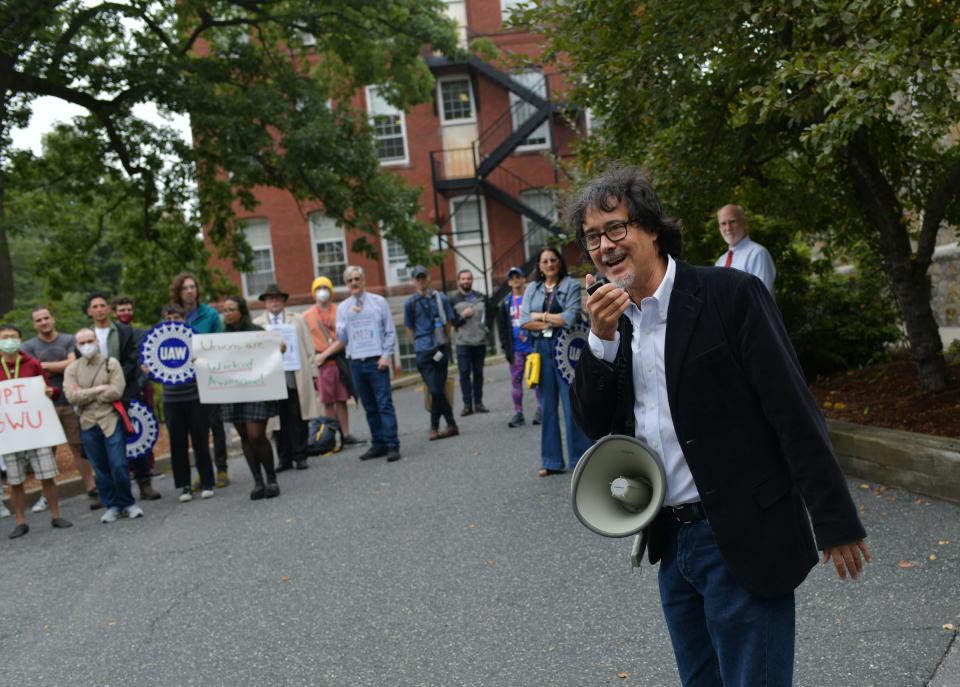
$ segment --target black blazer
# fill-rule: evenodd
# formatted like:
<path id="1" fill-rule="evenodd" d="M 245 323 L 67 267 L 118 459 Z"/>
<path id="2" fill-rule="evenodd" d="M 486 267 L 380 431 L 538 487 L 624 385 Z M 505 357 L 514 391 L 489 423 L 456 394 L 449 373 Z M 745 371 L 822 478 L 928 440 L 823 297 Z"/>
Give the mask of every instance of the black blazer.
<path id="1" fill-rule="evenodd" d="M 679 261 L 668 309 L 665 342 L 665 369 L 668 400 L 679 443 L 695 482 L 720 551 L 735 578 L 754 595 L 773 598 L 797 588 L 818 559 L 816 550 L 864 539 L 865 533 L 834 455 L 823 417 L 808 387 L 774 301 L 760 280 L 739 270 L 691 266 Z M 620 346 L 613 366 L 597 359 L 586 346 L 576 368 L 571 400 L 574 417 L 588 436 L 597 439 L 609 433 L 635 435 L 631 324 L 626 315 L 619 320 Z M 663 553 L 663 513 L 648 529 L 649 562 L 656 563 Z"/>

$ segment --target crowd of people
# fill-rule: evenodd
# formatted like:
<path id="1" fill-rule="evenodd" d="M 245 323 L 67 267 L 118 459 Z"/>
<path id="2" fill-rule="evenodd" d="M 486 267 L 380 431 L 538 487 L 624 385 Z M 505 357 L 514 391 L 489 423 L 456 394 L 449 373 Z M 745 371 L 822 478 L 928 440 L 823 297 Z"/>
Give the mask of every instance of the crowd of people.
<path id="1" fill-rule="evenodd" d="M 363 460 L 385 457 L 390 463 L 402 458 L 390 380 L 396 342 L 394 319 L 385 297 L 367 291 L 363 268 L 348 265 L 342 277 L 349 294 L 338 304 L 334 302 L 334 284 L 328 276 L 316 277 L 310 288 L 315 302 L 301 313 L 286 307 L 290 295 L 272 283 L 259 297 L 264 309 L 254 318 L 244 297 L 235 295 L 222 299 L 219 311 L 202 300 L 197 278 L 181 272 L 172 281 L 161 321 L 186 323 L 195 334 L 251 331 L 291 324 L 296 337 L 297 369 L 285 372 L 286 399 L 203 405 L 195 382 L 163 384 L 163 417 L 168 433 L 175 489 L 180 502 L 209 498 L 230 484 L 225 425 L 233 425 L 254 482 L 251 500 L 279 496 L 278 472 L 307 469 L 309 422 L 322 416 L 341 429 L 345 448 L 367 443 L 351 433 L 347 401 L 354 397 L 362 404 L 370 434 L 369 447 L 358 457 Z M 540 367 L 532 424 L 541 426 L 540 477 L 561 474 L 572 468 L 591 443 L 572 416 L 569 385 L 554 360 L 559 333 L 576 325 L 582 317 L 583 297 L 581 283 L 569 275 L 562 251 L 547 245 L 536 256 L 536 275 L 529 283 L 520 267 L 511 267 L 505 276 L 511 292 L 497 304 L 473 288 L 474 276 L 469 269 L 457 273 L 457 290 L 450 296 L 431 288 L 428 270 L 419 264 L 410 270 L 414 292 L 403 305 L 403 323 L 411 340 L 428 401 L 429 441 L 453 438 L 460 434 L 447 381 L 454 343 L 462 402 L 461 417 L 489 412 L 484 403 L 484 370 L 492 320 L 511 371 L 513 411 L 508 428 L 524 426 L 525 367 L 530 354 L 539 354 Z M 134 303 L 130 298 L 93 292 L 83 304 L 90 324 L 72 335 L 59 332 L 51 308 L 38 305 L 31 315 L 36 335 L 29 339 L 13 324 L 0 325 L 0 379 L 42 376 L 66 437 L 74 468 L 82 478 L 91 509 L 104 509 L 103 523 L 144 515 L 133 496 L 132 483 L 136 482 L 141 502 L 162 498 L 152 485 L 155 461 L 152 451 L 128 462 L 119 407 L 136 398 L 153 408 L 153 386 L 139 358 L 139 343 L 146 331 L 133 327 Z M 54 479 L 58 473 L 53 446 L 0 456 L 10 490 L 16 526 L 9 536 L 17 539 L 28 532 L 23 484 L 30 467 L 43 491 L 32 511 L 49 511 L 54 528 L 68 528 L 72 524 L 60 516 Z M 729 249 L 716 264 L 755 273 L 772 292 L 775 273 L 768 251 L 748 238 L 743 208 L 730 204 L 718 210 L 718 224 Z M 563 408 L 566 460 L 562 439 L 559 407 Z"/>

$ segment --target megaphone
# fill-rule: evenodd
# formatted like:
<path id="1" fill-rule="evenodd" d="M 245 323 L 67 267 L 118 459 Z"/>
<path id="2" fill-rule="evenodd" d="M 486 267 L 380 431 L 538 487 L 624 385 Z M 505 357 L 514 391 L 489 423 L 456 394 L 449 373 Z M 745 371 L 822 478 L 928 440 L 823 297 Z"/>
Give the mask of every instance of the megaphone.
<path id="1" fill-rule="evenodd" d="M 624 435 L 610 435 L 601 439 L 583 454 L 574 471 L 571 488 L 573 510 L 579 521 L 590 530 L 607 537 L 620 538 L 640 533 L 631 556 L 634 566 L 638 566 L 645 544 L 644 530 L 657 516 L 662 506 L 666 490 L 666 478 L 662 467 L 652 451 L 636 438 Z"/>

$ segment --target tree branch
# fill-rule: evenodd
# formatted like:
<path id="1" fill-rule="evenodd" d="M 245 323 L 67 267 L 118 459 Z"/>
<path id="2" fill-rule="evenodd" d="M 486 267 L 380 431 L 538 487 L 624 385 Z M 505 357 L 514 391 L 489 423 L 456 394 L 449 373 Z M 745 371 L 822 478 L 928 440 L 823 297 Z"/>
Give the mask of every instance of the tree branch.
<path id="1" fill-rule="evenodd" d="M 950 206 L 957 198 L 960 193 L 960 159 L 949 167 L 942 181 L 931 193 L 924 211 L 924 216 L 918 241 L 917 256 L 918 263 L 926 269 L 930 264 L 936 244 L 936 239 L 939 228 Z"/>

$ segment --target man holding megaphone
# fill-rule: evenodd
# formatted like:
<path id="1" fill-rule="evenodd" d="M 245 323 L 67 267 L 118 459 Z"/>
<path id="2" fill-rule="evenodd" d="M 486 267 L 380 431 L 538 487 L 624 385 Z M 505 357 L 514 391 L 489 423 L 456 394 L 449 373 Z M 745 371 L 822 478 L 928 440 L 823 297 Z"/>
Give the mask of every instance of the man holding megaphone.
<path id="1" fill-rule="evenodd" d="M 652 456 L 659 467 L 634 481 L 617 477 L 610 486 L 615 498 L 627 499 L 634 487 L 662 487 L 663 506 L 644 522 L 650 563 L 660 562 L 659 582 L 662 605 L 683 686 L 792 685 L 795 626 L 794 591 L 817 561 L 817 548 L 835 565 L 840 578 L 857 577 L 871 556 L 864 542 L 866 534 L 833 453 L 824 420 L 810 391 L 773 299 L 760 280 L 744 272 L 689 265 L 680 261 L 681 229 L 678 221 L 665 217 L 653 188 L 637 168 L 618 167 L 588 182 L 569 202 L 566 217 L 600 274 L 609 282 L 596 288 L 594 277 L 587 276 L 591 333 L 577 367 L 572 396 L 573 413 L 580 427 L 595 440 L 610 434 L 626 435 L 623 442 L 637 444 L 634 454 Z M 574 477 L 574 490 L 596 482 L 595 474 L 630 465 L 630 460 L 598 446 L 586 455 Z M 609 536 L 625 536 L 622 532 L 609 533 L 609 509 L 605 506 L 598 526 L 578 512 L 588 526 Z M 636 517 L 647 497 L 622 511 L 625 519 Z"/>

